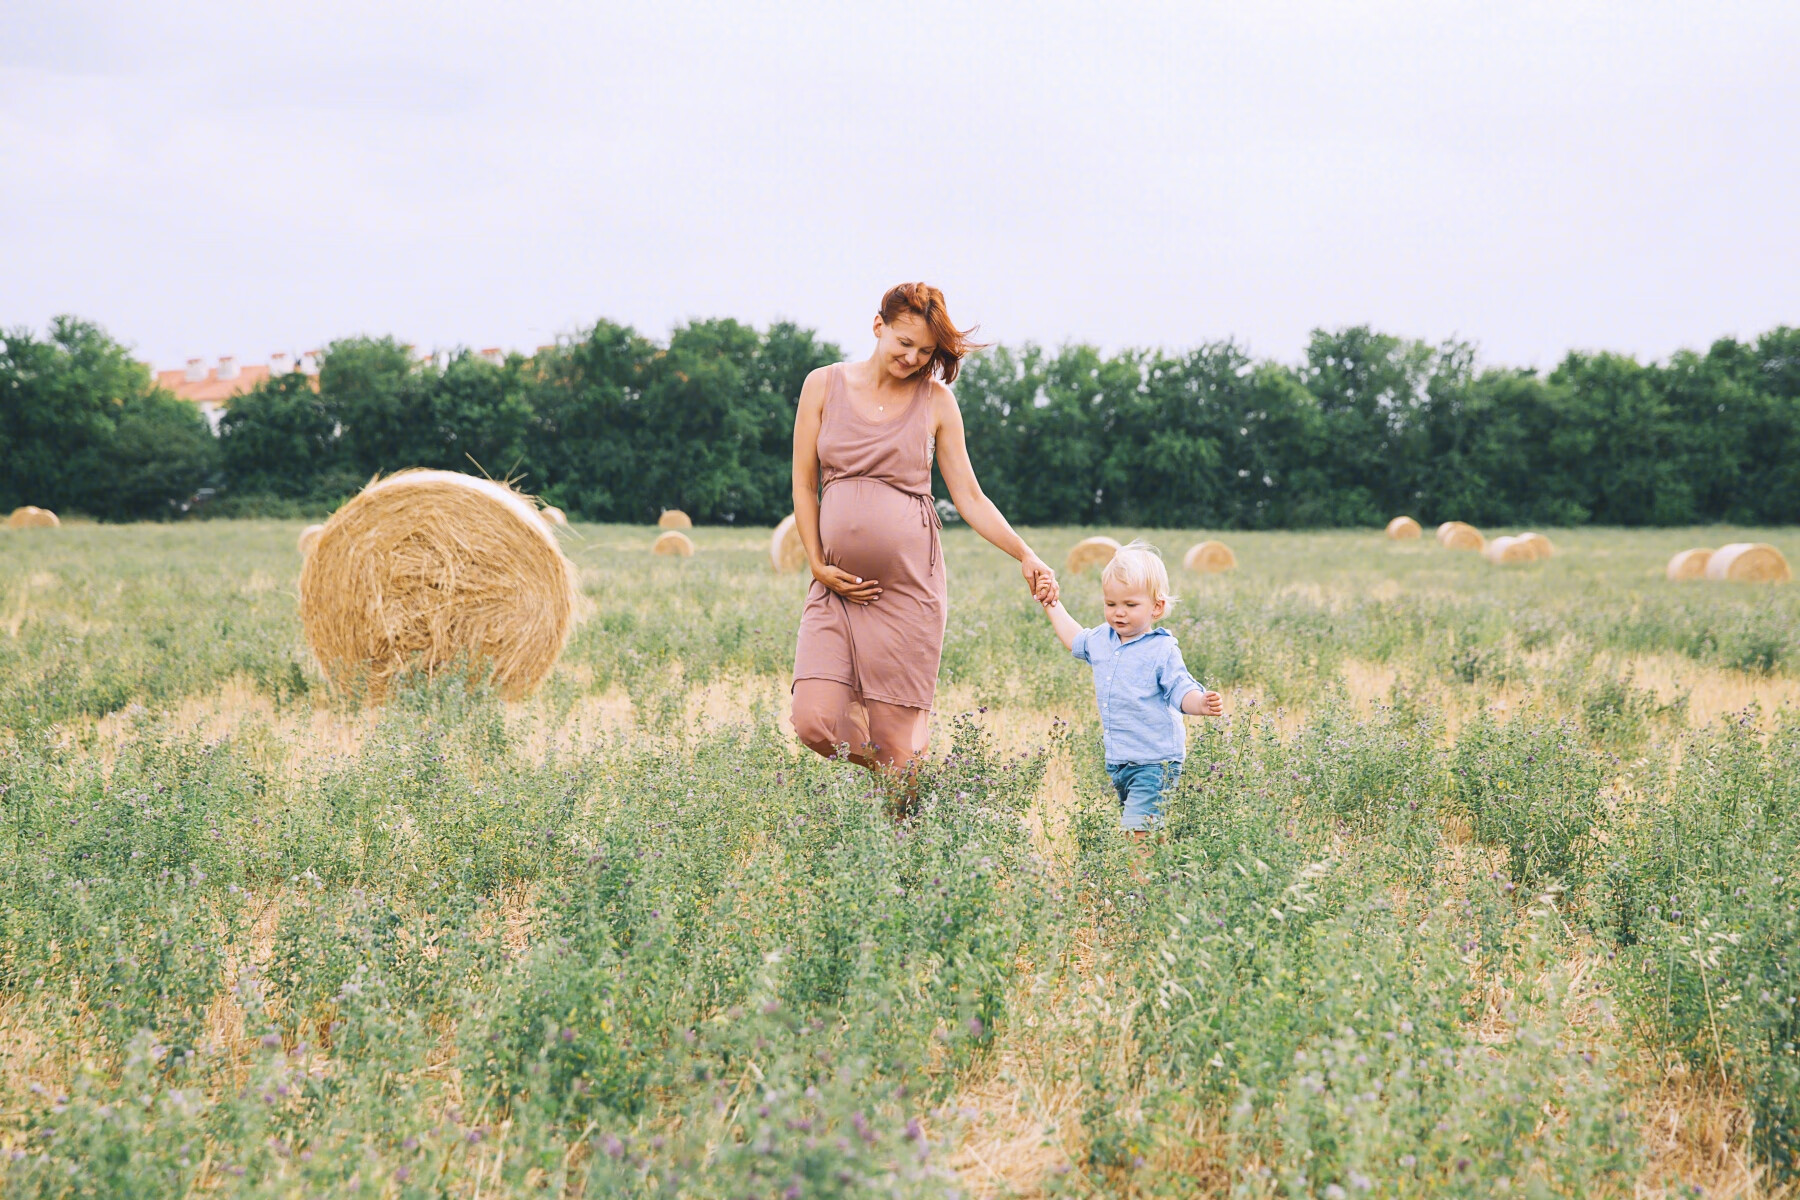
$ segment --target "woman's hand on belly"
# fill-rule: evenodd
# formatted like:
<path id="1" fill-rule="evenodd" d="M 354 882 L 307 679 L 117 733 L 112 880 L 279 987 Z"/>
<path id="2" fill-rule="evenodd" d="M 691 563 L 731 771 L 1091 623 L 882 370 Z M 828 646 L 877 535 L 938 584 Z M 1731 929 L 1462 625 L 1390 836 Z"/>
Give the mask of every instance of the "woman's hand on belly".
<path id="1" fill-rule="evenodd" d="M 866 605 L 879 598 L 881 591 L 878 580 L 862 578 L 830 564 L 821 564 L 813 567 L 813 576 L 828 589 L 849 601 L 861 605 Z"/>

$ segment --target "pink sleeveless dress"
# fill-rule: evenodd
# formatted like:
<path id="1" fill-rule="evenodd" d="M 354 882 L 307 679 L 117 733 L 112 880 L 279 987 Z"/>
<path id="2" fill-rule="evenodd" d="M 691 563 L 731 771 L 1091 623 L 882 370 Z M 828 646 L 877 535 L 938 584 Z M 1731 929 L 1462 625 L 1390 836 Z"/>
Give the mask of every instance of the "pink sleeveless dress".
<path id="1" fill-rule="evenodd" d="M 932 445 L 929 377 L 921 380 L 900 416 L 883 423 L 870 422 L 857 413 L 847 396 L 844 363 L 831 368 L 817 444 L 823 487 L 819 532 L 826 561 L 855 575 L 879 581 L 882 595 L 867 607 L 848 602 L 815 580 L 809 591 L 799 627 L 794 679 L 828 679 L 852 686 L 864 699 L 929 710 L 933 702 L 947 617 L 947 578 L 930 484 Z"/>

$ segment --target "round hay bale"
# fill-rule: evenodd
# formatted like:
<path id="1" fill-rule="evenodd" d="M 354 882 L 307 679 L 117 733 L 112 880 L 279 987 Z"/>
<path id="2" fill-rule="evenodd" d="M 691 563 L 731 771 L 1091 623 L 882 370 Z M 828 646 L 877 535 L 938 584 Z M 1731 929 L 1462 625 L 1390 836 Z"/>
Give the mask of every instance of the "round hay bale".
<path id="1" fill-rule="evenodd" d="M 502 483 L 446 471 L 414 469 L 374 481 L 329 518 L 306 560 L 299 578 L 299 611 L 309 644 L 334 687 L 380 699 L 396 674 L 411 667 L 432 674 L 452 668 L 489 680 L 509 700 L 531 692 L 549 672 L 566 643 L 578 602 L 577 575 L 532 501 Z"/>
<path id="2" fill-rule="evenodd" d="M 1418 522 L 1409 516 L 1402 515 L 1392 519 L 1386 527 L 1386 535 L 1389 539 L 1398 540 L 1415 539 L 1421 537 L 1422 529 Z"/>
<path id="3" fill-rule="evenodd" d="M 13 529 L 42 528 L 56 528 L 60 526 L 60 520 L 53 511 L 32 505 L 15 509 L 9 516 L 7 522 L 7 527 Z"/>
<path id="4" fill-rule="evenodd" d="M 779 573 L 798 571 L 807 567 L 808 560 L 803 540 L 798 532 L 795 515 L 790 514 L 775 527 L 770 541 L 770 556 L 773 567 Z"/>
<path id="5" fill-rule="evenodd" d="M 1742 582 L 1785 582 L 1793 579 L 1790 567 L 1781 552 L 1772 546 L 1764 543 L 1734 543 L 1722 547 L 1712 554 L 1705 567 L 1705 576 L 1708 580 Z"/>
<path id="6" fill-rule="evenodd" d="M 315 523 L 307 526 L 302 530 L 297 539 L 297 550 L 304 557 L 311 552 L 324 528 L 324 524 Z"/>
<path id="7" fill-rule="evenodd" d="M 675 509 L 663 510 L 659 518 L 658 527 L 665 530 L 683 530 L 692 528 L 693 522 L 685 512 Z"/>
<path id="8" fill-rule="evenodd" d="M 1461 522 L 1448 522 L 1438 528 L 1437 540 L 1448 549 L 1481 552 L 1486 544 L 1482 534 L 1473 527 Z"/>
<path id="9" fill-rule="evenodd" d="M 1520 536 L 1504 536 L 1485 543 L 1482 552 L 1489 562 L 1498 565 L 1508 565 L 1538 561 L 1539 555 L 1530 541 Z"/>
<path id="10" fill-rule="evenodd" d="M 568 523 L 566 515 L 562 509 L 551 505 L 545 505 L 540 512 L 541 518 L 553 526 L 560 528 L 567 527 Z"/>
<path id="11" fill-rule="evenodd" d="M 1547 537 L 1534 531 L 1527 531 L 1516 536 L 1519 540 L 1528 543 L 1535 558 L 1540 559 L 1547 559 L 1553 557 L 1556 552 L 1554 545 Z"/>
<path id="12" fill-rule="evenodd" d="M 695 552 L 695 545 L 685 534 L 677 530 L 665 530 L 654 542 L 651 549 L 653 554 L 668 556 L 691 557 Z"/>
<path id="13" fill-rule="evenodd" d="M 1238 565 L 1234 553 L 1223 543 L 1213 539 L 1193 545 L 1183 558 L 1183 565 L 1187 570 L 1200 573 L 1211 573 L 1235 569 Z"/>
<path id="14" fill-rule="evenodd" d="M 1096 536 L 1083 539 L 1071 550 L 1065 562 L 1065 570 L 1071 574 L 1079 574 L 1092 567 L 1104 567 L 1120 549 L 1120 543 L 1111 537 Z"/>
<path id="15" fill-rule="evenodd" d="M 1666 577 L 1671 583 L 1704 578 L 1708 562 L 1714 553 L 1710 548 L 1694 548 L 1679 552 L 1670 559 L 1666 569 Z"/>

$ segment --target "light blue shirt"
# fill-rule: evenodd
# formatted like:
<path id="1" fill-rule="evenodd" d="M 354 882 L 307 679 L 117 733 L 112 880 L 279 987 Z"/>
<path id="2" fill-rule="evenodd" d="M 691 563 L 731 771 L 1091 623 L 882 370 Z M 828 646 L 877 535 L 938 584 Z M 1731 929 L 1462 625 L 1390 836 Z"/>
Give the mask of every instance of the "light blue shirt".
<path id="1" fill-rule="evenodd" d="M 1185 759 L 1186 731 L 1180 704 L 1189 693 L 1206 690 L 1188 674 L 1175 636 L 1158 627 L 1126 643 L 1110 625 L 1101 625 L 1078 633 L 1071 647 L 1073 656 L 1092 667 L 1104 738 L 1106 764 L 1110 767 L 1130 763 L 1179 762 Z"/>

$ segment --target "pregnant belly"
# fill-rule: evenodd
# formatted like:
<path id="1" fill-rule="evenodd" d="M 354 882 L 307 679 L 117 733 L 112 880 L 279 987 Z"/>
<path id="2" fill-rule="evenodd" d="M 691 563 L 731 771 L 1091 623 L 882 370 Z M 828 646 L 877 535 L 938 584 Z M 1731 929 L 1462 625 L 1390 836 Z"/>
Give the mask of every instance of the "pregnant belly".
<path id="1" fill-rule="evenodd" d="M 830 486 L 821 501 L 820 536 L 827 561 L 866 579 L 876 579 L 886 585 L 925 578 L 931 554 L 932 528 L 924 514 L 920 501 L 874 480 L 846 478 Z"/>

